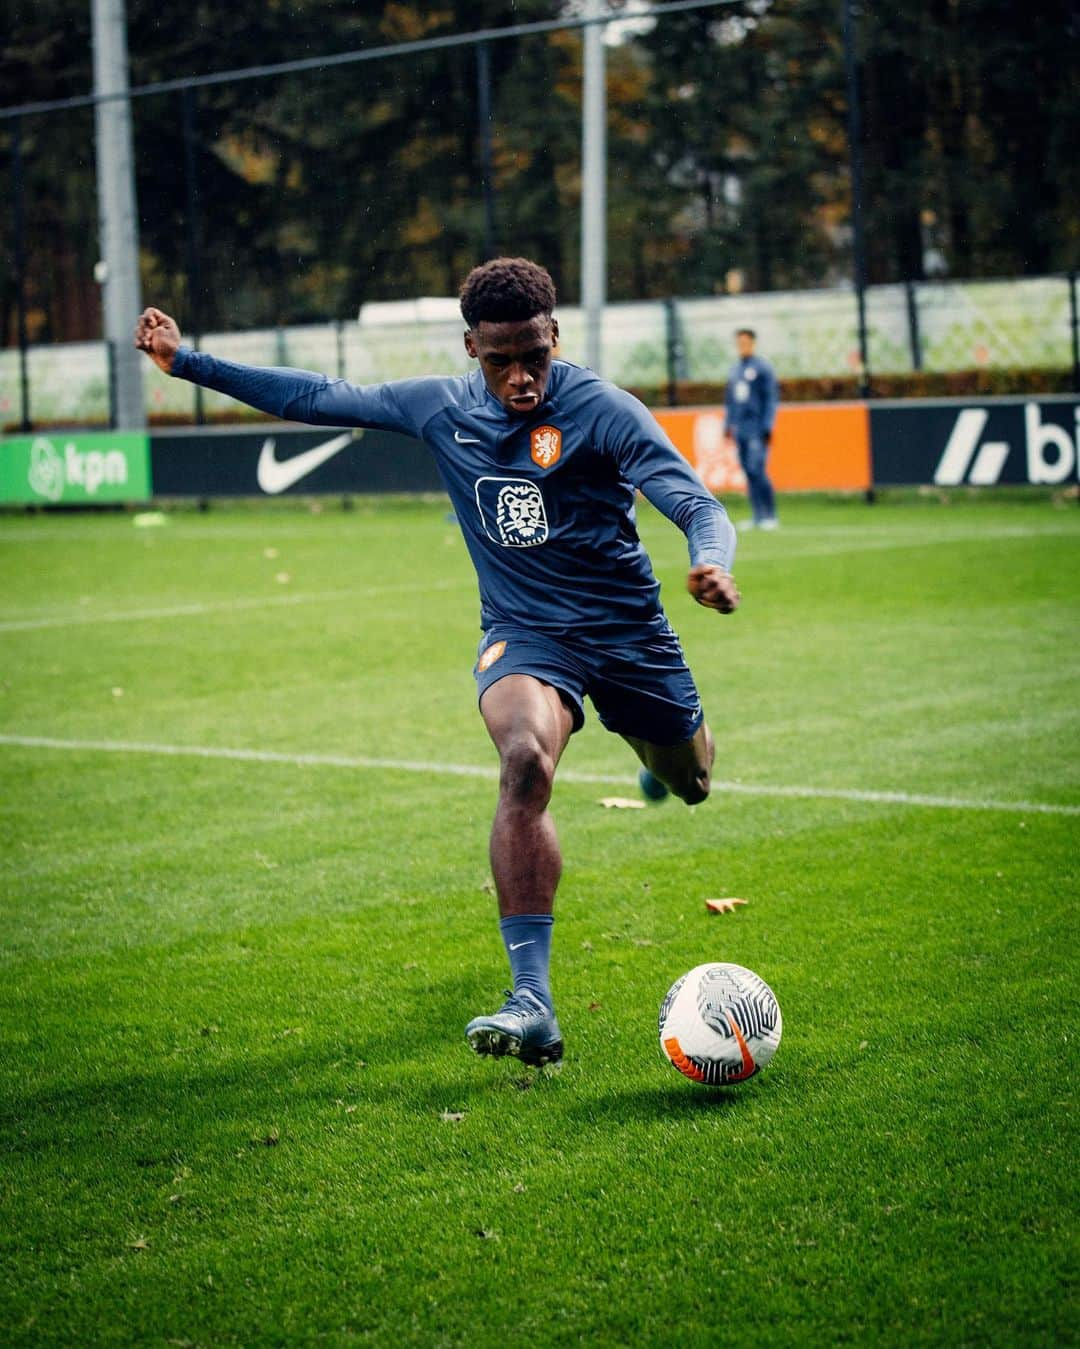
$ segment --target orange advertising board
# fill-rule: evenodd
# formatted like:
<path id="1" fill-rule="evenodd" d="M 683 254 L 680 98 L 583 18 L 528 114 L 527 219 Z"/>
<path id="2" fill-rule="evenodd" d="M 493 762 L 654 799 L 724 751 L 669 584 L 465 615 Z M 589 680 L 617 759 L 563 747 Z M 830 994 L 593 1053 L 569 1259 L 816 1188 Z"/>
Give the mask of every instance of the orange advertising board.
<path id="1" fill-rule="evenodd" d="M 770 448 L 768 473 L 778 491 L 807 490 L 866 490 L 872 485 L 868 409 L 864 403 L 785 404 L 779 408 Z M 679 409 L 652 409 L 657 421 L 713 492 L 745 492 L 746 485 L 734 444 L 725 438 L 725 412 L 722 406 Z"/>

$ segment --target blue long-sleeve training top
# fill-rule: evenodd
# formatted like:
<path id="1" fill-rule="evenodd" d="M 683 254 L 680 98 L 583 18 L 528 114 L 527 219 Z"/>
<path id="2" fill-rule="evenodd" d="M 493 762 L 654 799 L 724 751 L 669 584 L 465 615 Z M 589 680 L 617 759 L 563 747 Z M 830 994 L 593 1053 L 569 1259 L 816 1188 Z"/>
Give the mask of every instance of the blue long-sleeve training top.
<path id="1" fill-rule="evenodd" d="M 230 395 L 274 416 L 307 423 L 387 429 L 418 437 L 432 451 L 478 575 L 483 628 L 500 621 L 523 624 L 542 632 L 598 642 L 633 637 L 666 627 L 656 580 L 635 524 L 635 487 L 687 535 L 691 564 L 712 563 L 731 570 L 736 537 L 723 506 L 709 493 L 642 403 L 590 371 L 559 359 L 553 362 L 545 401 L 529 418 L 511 416 L 489 391 L 479 369 L 466 376 L 409 379 L 362 387 L 306 371 L 238 365 L 181 345 L 174 359 L 172 374 Z"/>
<path id="2" fill-rule="evenodd" d="M 779 400 L 779 386 L 774 370 L 769 362 L 755 355 L 734 362 L 730 370 L 725 393 L 726 423 L 727 429 L 737 436 L 750 437 L 772 432 Z"/>

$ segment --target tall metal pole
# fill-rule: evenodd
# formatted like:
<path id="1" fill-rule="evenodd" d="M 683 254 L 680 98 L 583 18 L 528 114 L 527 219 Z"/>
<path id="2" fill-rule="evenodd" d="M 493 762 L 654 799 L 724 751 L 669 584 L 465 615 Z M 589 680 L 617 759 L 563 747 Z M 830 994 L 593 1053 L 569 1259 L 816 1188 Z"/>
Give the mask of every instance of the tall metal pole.
<path id="1" fill-rule="evenodd" d="M 496 255 L 496 226 L 491 115 L 491 82 L 490 49 L 488 42 L 479 42 L 477 48 L 478 111 L 482 188 L 484 211 L 484 259 L 490 259 Z"/>
<path id="2" fill-rule="evenodd" d="M 1078 281 L 1077 271 L 1071 271 L 1068 276 L 1070 309 L 1070 320 L 1073 372 L 1073 386 L 1074 392 L 1080 393 L 1080 306 L 1077 295 Z"/>
<path id="3" fill-rule="evenodd" d="M 855 17 L 853 0 L 843 0 L 843 39 L 848 111 L 848 128 L 852 209 L 854 278 L 856 294 L 860 361 L 859 376 L 860 396 L 868 396 L 870 379 L 865 295 L 867 275 L 863 210 L 863 159 L 857 64 L 855 50 Z"/>
<path id="4" fill-rule="evenodd" d="M 12 134 L 12 161 L 14 228 L 14 259 L 16 283 L 17 333 L 19 352 L 20 403 L 20 426 L 25 433 L 31 430 L 28 359 L 25 233 L 24 176 L 22 145 L 22 120 L 20 116 L 13 121 Z"/>
<path id="5" fill-rule="evenodd" d="M 582 207 L 581 298 L 585 321 L 585 361 L 595 372 L 602 372 L 603 353 L 602 342 L 603 317 L 606 300 L 606 187 L 607 165 L 606 129 L 606 76 L 604 24 L 594 23 L 583 29 L 584 67 L 582 152 Z M 586 18 L 600 18 L 606 11 L 606 0 L 587 0 L 585 14 Z"/>
<path id="6" fill-rule="evenodd" d="M 115 425 L 122 430 L 145 427 L 141 355 L 134 347 L 132 337 L 135 322 L 142 308 L 135 195 L 124 0 L 92 0 L 94 87 L 95 95 L 123 95 L 95 103 L 98 208 L 101 249 L 104 265 L 104 335 L 113 352 L 115 373 Z"/>

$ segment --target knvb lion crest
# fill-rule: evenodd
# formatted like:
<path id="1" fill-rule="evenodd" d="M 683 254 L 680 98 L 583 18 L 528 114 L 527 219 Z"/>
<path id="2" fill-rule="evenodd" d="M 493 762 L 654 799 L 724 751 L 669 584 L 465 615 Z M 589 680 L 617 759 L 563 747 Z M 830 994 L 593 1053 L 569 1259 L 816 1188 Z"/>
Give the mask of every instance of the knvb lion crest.
<path id="1" fill-rule="evenodd" d="M 549 527 L 542 495 L 537 484 L 523 479 L 484 477 L 476 481 L 476 500 L 485 532 L 494 541 L 508 547 L 533 547 L 544 543 L 548 539 Z"/>
<path id="2" fill-rule="evenodd" d="M 545 425 L 533 430 L 531 434 L 531 457 L 538 466 L 544 469 L 552 467 L 560 458 L 562 434 L 559 429 L 549 425 Z"/>

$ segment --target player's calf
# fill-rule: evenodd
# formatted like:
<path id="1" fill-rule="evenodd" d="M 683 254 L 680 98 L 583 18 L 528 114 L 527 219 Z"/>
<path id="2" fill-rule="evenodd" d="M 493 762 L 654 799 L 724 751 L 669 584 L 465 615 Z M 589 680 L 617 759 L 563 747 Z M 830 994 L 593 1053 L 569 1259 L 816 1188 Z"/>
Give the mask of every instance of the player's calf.
<path id="1" fill-rule="evenodd" d="M 665 789 L 689 805 L 699 804 L 708 798 L 711 788 L 711 770 L 715 752 L 715 743 L 707 726 L 703 722 L 691 739 L 680 744 L 671 746 L 657 745 L 627 737 L 644 765 L 639 781 L 644 794 L 654 800 L 662 799 Z"/>

